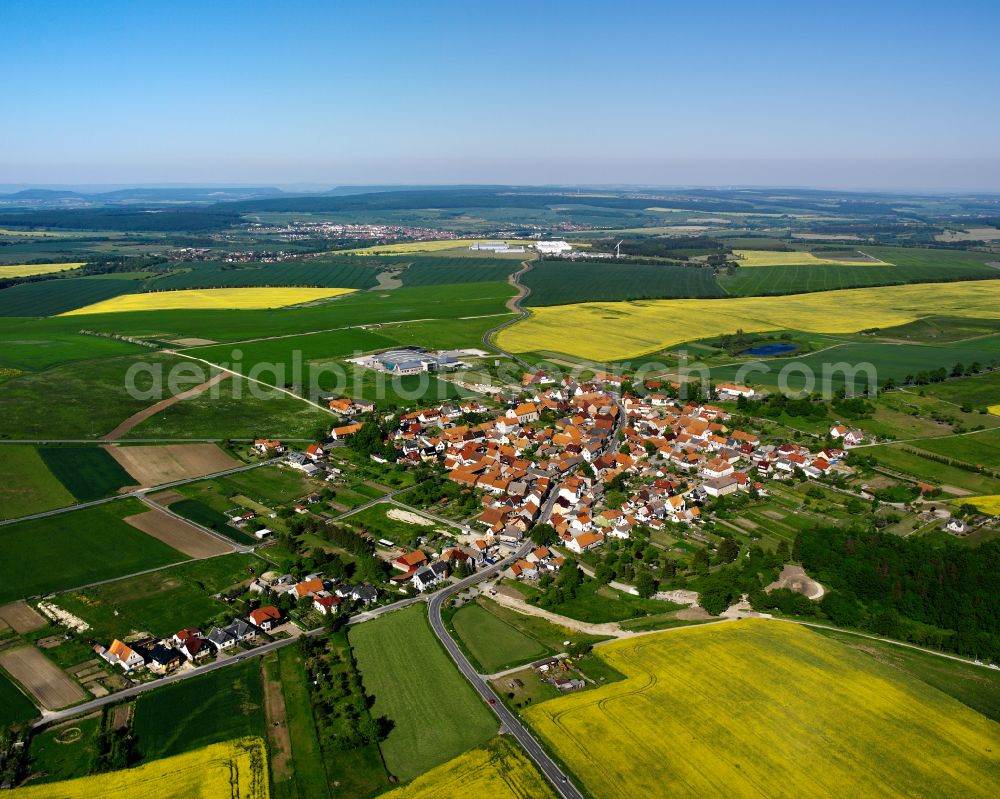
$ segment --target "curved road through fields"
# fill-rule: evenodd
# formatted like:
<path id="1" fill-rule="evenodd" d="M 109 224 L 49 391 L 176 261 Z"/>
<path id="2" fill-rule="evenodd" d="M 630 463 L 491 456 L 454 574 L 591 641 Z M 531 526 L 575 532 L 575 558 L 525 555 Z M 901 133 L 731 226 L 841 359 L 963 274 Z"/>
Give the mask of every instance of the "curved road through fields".
<path id="1" fill-rule="evenodd" d="M 450 636 L 441 616 L 441 609 L 448 598 L 506 567 L 509 562 L 526 554 L 534 545 L 529 541 L 511 556 L 490 567 L 432 594 L 429 599 L 428 615 L 432 628 L 463 675 L 481 697 L 499 717 L 503 725 L 519 743 L 541 772 L 564 799 L 583 799 L 583 795 L 568 779 L 515 715 L 503 703 L 485 679 L 475 670 L 458 645 Z"/>
<path id="2" fill-rule="evenodd" d="M 510 358 L 527 370 L 532 370 L 532 366 L 515 355 L 501 348 L 493 339 L 494 335 L 501 330 L 526 318 L 530 313 L 519 304 L 530 294 L 530 288 L 519 282 L 520 277 L 529 271 L 533 265 L 531 260 L 526 260 L 521 263 L 521 268 L 509 276 L 508 282 L 517 289 L 517 294 L 507 302 L 507 307 L 519 316 L 512 319 L 508 319 L 496 325 L 485 331 L 482 337 L 482 342 L 485 348 L 491 348 Z"/>

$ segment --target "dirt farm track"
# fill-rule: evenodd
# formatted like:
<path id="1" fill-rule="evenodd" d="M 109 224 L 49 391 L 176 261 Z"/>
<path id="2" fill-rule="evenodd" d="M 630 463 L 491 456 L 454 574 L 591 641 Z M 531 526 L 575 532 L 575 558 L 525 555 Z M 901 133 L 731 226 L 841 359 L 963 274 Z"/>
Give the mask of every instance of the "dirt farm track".
<path id="1" fill-rule="evenodd" d="M 151 486 L 204 475 L 233 468 L 240 465 L 215 444 L 185 444 L 118 446 L 106 446 L 107 451 L 143 486 Z"/>
<path id="2" fill-rule="evenodd" d="M 87 698 L 82 688 L 32 645 L 4 651 L 0 656 L 0 666 L 7 672 L 45 709 L 54 710 L 79 702 Z"/>
<path id="3" fill-rule="evenodd" d="M 216 538 L 177 518 L 157 510 L 151 510 L 125 518 L 125 522 L 169 546 L 193 558 L 202 558 L 232 552 L 234 547 Z"/>

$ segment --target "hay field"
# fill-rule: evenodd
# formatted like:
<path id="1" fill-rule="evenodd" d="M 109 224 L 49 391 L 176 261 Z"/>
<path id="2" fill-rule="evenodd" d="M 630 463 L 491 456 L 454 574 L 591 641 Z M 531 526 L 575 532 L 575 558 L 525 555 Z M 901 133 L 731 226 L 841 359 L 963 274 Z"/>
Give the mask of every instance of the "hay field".
<path id="1" fill-rule="evenodd" d="M 468 797 L 488 797 L 492 799 L 554 799 L 555 795 L 548 783 L 509 736 L 502 736 L 492 740 L 482 747 L 470 750 L 416 778 L 413 782 L 384 794 L 383 799 L 464 799 Z"/>
<path id="2" fill-rule="evenodd" d="M 24 688 L 36 701 L 43 708 L 54 710 L 78 703 L 87 698 L 82 688 L 52 662 L 38 649 L 33 646 L 25 646 L 6 650 L 0 656 L 0 666 Z"/>
<path id="3" fill-rule="evenodd" d="M 821 333 L 852 333 L 871 328 L 902 325 L 927 316 L 952 316 L 989 319 L 1000 319 L 1000 281 L 987 280 L 937 284 L 921 284 L 829 291 L 785 296 L 663 300 L 605 303 L 595 302 L 561 306 L 532 308 L 530 317 L 500 332 L 497 343 L 514 352 L 550 350 L 597 361 L 632 358 L 689 341 L 733 333 L 740 329 L 749 332 L 792 330 Z"/>
<path id="4" fill-rule="evenodd" d="M 9 792 L 11 799 L 86 799 L 113 796 L 160 797 L 184 797 L 188 799 L 217 799 L 235 797 L 242 799 L 269 799 L 267 760 L 262 739 L 245 738 L 228 742 L 215 744 L 189 753 L 152 761 L 128 769 L 50 784 L 22 787 Z"/>
<path id="5" fill-rule="evenodd" d="M 269 288 L 251 287 L 239 288 L 197 289 L 125 294 L 58 314 L 62 316 L 98 314 L 140 311 L 175 310 L 265 309 L 279 308 L 331 298 L 354 292 L 356 289 L 338 288 L 295 288 L 285 287 Z"/>
<path id="6" fill-rule="evenodd" d="M 764 620 L 746 620 L 667 632 L 608 644 L 597 652 L 628 679 L 593 691 L 565 696 L 526 709 L 525 716 L 595 797 L 678 796 L 692 797 L 829 796 L 897 796 L 992 797 L 1000 774 L 1000 725 L 916 679 L 798 625 Z"/>
<path id="7" fill-rule="evenodd" d="M 21 265 L 0 265 L 0 279 L 5 278 L 16 278 L 58 273 L 80 268 L 85 262 L 70 263 L 31 264 Z"/>
<path id="8" fill-rule="evenodd" d="M 892 265 L 886 262 L 864 258 L 850 259 L 838 259 L 820 258 L 808 252 L 792 251 L 738 250 L 732 250 L 739 260 L 740 267 L 756 267 L 798 265 L 848 265 L 887 266 Z"/>

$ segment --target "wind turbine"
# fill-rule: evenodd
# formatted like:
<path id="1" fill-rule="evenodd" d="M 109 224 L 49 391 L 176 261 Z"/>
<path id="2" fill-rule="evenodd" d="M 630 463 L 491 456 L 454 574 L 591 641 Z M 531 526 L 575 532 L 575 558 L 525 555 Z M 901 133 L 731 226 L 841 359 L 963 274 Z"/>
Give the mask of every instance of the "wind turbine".
<path id="1" fill-rule="evenodd" d="M 616 259 L 619 259 L 621 257 L 620 248 L 621 244 L 625 241 L 624 240 L 620 240 L 615 246 L 616 255 Z"/>

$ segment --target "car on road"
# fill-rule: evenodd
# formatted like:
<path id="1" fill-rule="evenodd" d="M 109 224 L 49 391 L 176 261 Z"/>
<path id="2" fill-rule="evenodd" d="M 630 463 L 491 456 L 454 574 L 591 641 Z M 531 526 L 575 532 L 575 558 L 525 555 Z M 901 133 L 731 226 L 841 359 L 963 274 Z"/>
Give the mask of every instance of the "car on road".
<path id="1" fill-rule="evenodd" d="M 492 698 L 488 699 L 488 704 L 491 705 L 491 706 L 496 704 L 496 700 Z"/>

